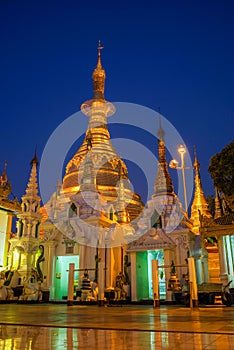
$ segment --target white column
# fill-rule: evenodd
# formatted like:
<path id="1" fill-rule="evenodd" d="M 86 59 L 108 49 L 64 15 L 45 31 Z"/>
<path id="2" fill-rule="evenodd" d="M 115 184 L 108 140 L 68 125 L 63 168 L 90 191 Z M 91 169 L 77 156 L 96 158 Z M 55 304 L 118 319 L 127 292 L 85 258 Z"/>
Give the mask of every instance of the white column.
<path id="1" fill-rule="evenodd" d="M 4 249 L 3 260 L 3 267 L 6 267 L 8 263 L 8 259 L 9 245 L 9 240 L 11 235 L 12 229 L 12 221 L 13 217 L 12 213 L 7 213 L 7 218 L 6 235 L 4 244 L 3 242 L 1 243 L 5 245 Z"/>
<path id="2" fill-rule="evenodd" d="M 46 289 L 48 288 L 50 291 L 50 299 L 54 300 L 54 292 L 55 288 L 54 284 L 55 264 L 55 242 L 51 241 L 49 241 L 45 243 L 45 249 L 46 247 L 45 254 L 45 264 L 44 263 L 43 267 L 45 266 L 46 268 L 45 274 L 46 276 L 46 283 L 44 286 L 45 290 Z"/>
<path id="3" fill-rule="evenodd" d="M 70 263 L 69 266 L 68 283 L 68 297 L 67 304 L 68 306 L 72 306 L 73 305 L 74 295 L 74 273 L 75 265 L 74 263 Z"/>
<path id="4" fill-rule="evenodd" d="M 223 284 L 227 284 L 228 282 L 227 269 L 226 254 L 225 250 L 224 237 L 222 236 L 221 235 L 218 239 L 218 248 L 219 252 L 220 268 L 220 277 L 221 281 Z"/>
<path id="5" fill-rule="evenodd" d="M 80 245 L 79 248 L 79 268 L 80 270 L 83 270 L 88 267 L 86 266 L 85 265 L 85 254 L 86 246 L 84 245 Z M 82 279 L 83 273 L 83 271 L 80 272 L 82 273 L 79 273 L 79 277 L 78 286 L 81 286 Z"/>
<path id="6" fill-rule="evenodd" d="M 196 272 L 196 276 L 197 284 L 202 284 L 203 282 L 203 276 L 202 265 L 201 260 L 202 259 L 198 258 L 196 260 L 195 258 Z"/>
<path id="7" fill-rule="evenodd" d="M 176 243 L 176 250 L 175 252 L 176 258 L 175 260 L 177 265 L 185 264 L 184 263 L 184 259 L 186 258 L 185 251 L 184 249 L 181 249 L 182 244 L 181 237 L 177 237 L 175 241 Z M 177 274 L 178 279 L 181 280 L 182 276 L 183 273 L 182 268 L 177 268 L 176 272 Z"/>
<path id="8" fill-rule="evenodd" d="M 98 249 L 99 255 L 100 260 L 98 268 L 98 300 L 99 306 L 103 306 L 104 305 L 104 301 L 105 281 L 105 234 L 103 230 L 100 230 L 99 235 L 99 245 Z"/>
<path id="9" fill-rule="evenodd" d="M 190 287 L 190 294 L 192 298 L 193 305 L 194 307 L 198 307 L 198 294 L 196 278 L 196 272 L 195 267 L 194 258 L 188 258 L 189 277 Z"/>
<path id="10" fill-rule="evenodd" d="M 232 279 L 233 273 L 233 260 L 231 248 L 230 236 L 225 236 L 224 239 L 226 241 L 227 251 L 227 262 L 229 269 L 229 273 Z"/>
<path id="11" fill-rule="evenodd" d="M 104 282 L 104 275 L 105 271 L 104 269 L 105 265 L 104 261 L 100 261 L 99 263 L 98 280 L 98 298 L 99 306 L 103 306 L 104 304 L 104 293 L 105 289 Z"/>
<path id="12" fill-rule="evenodd" d="M 209 276 L 208 261 L 208 254 L 207 252 L 202 254 L 204 254 L 204 256 L 202 260 L 202 265 L 203 273 L 204 281 L 202 282 L 207 283 L 209 282 Z"/>
<path id="13" fill-rule="evenodd" d="M 152 260 L 152 276 L 153 292 L 154 308 L 158 307 L 160 306 L 159 299 L 159 290 L 158 273 L 158 260 Z"/>
<path id="14" fill-rule="evenodd" d="M 130 254 L 131 272 L 130 276 L 131 290 L 131 301 L 137 301 L 137 297 L 136 282 L 136 252 L 131 252 Z M 138 287 L 140 287 L 139 285 Z"/>
<path id="15" fill-rule="evenodd" d="M 111 273 L 112 269 L 111 262 L 111 252 L 112 248 L 111 247 L 107 247 L 109 248 L 106 248 L 106 268 L 107 266 L 106 275 L 106 287 L 108 288 L 112 286 Z"/>
<path id="16" fill-rule="evenodd" d="M 234 236 L 232 235 L 233 236 L 229 236 L 230 242 L 230 247 L 234 247 Z M 234 254 L 232 248 L 231 250 L 231 255 L 233 263 L 234 265 Z M 233 270 L 233 275 L 231 279 L 233 280 L 233 281 L 230 287 L 232 287 L 233 289 L 234 285 L 234 272 Z"/>
<path id="17" fill-rule="evenodd" d="M 166 268 L 165 271 L 166 290 L 166 300 L 170 302 L 172 301 L 173 293 L 172 291 L 168 291 L 168 283 L 171 275 L 170 274 L 170 268 Z M 175 263 L 174 259 L 174 256 L 173 251 L 169 250 L 164 250 L 164 265 L 166 265 L 170 266 L 172 262 L 172 259 Z"/>

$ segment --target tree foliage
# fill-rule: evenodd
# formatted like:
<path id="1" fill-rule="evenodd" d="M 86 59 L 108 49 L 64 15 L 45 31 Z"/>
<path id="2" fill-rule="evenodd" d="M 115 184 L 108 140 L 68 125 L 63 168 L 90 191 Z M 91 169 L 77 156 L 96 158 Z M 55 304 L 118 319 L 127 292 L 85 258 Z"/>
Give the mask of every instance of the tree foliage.
<path id="1" fill-rule="evenodd" d="M 213 195 L 210 195 L 206 197 L 206 200 L 209 206 L 210 214 L 211 212 L 212 217 L 214 217 L 215 213 L 215 200 Z"/>
<path id="2" fill-rule="evenodd" d="M 218 188 L 218 190 L 223 192 L 225 196 L 229 196 L 234 194 L 234 141 L 223 148 L 221 152 L 211 157 L 208 171 L 210 174 L 214 182 L 214 186 Z"/>

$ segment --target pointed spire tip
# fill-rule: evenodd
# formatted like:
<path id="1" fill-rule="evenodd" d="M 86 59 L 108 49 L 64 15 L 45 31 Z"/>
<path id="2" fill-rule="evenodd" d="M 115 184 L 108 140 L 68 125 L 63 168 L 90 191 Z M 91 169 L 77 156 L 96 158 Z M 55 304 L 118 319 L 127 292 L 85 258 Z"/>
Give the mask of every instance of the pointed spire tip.
<path id="1" fill-rule="evenodd" d="M 197 158 L 196 146 L 194 144 L 194 168 L 195 170 L 199 170 L 200 168 L 200 164 Z"/>
<path id="2" fill-rule="evenodd" d="M 36 152 L 36 147 L 35 149 L 34 156 L 30 163 L 31 167 L 35 162 L 36 166 L 39 164 L 39 163 Z"/>

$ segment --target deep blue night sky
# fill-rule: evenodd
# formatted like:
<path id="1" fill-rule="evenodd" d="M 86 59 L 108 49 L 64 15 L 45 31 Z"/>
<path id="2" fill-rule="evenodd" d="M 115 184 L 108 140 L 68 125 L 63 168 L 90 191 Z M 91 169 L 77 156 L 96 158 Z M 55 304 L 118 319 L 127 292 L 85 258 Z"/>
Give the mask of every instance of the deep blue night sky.
<path id="1" fill-rule="evenodd" d="M 233 139 L 234 92 L 234 3 L 230 1 L 146 1 L 142 2 L 134 1 L 50 1 L 12 0 L 0 2 L 0 32 L 1 44 L 0 67 L 0 111 L 1 115 L 0 162 L 0 169 L 3 169 L 4 160 L 8 159 L 8 176 L 13 185 L 13 192 L 19 197 L 23 194 L 28 178 L 29 166 L 36 144 L 39 158 L 51 133 L 63 120 L 78 111 L 82 102 L 92 97 L 92 88 L 91 75 L 96 63 L 96 54 L 97 42 L 100 38 L 105 47 L 102 53 L 102 60 L 107 76 L 105 97 L 110 101 L 116 101 L 136 103 L 154 109 L 161 106 L 161 112 L 176 128 L 184 140 L 191 155 L 195 144 L 201 165 L 202 182 L 206 195 L 213 193 L 212 180 L 207 172 L 210 157 L 219 151 Z"/>

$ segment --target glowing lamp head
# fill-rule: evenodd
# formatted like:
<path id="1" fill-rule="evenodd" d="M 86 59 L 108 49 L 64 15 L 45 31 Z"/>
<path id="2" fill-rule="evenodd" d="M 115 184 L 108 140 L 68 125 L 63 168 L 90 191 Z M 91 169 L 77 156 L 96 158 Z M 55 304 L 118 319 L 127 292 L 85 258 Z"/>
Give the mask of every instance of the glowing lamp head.
<path id="1" fill-rule="evenodd" d="M 177 169 L 178 165 L 178 161 L 174 159 L 172 159 L 169 164 L 169 167 L 173 169 Z"/>
<path id="2" fill-rule="evenodd" d="M 178 151 L 181 155 L 186 153 L 186 149 L 184 145 L 181 144 L 178 148 Z"/>

